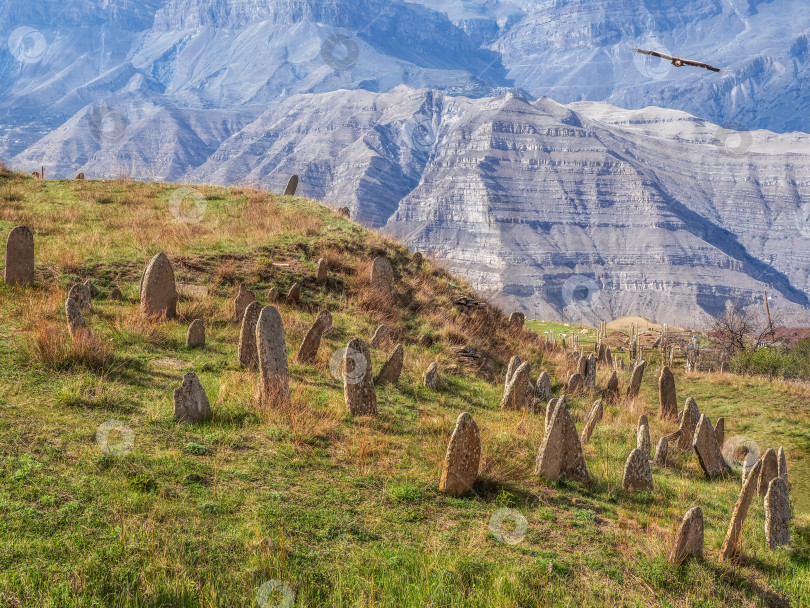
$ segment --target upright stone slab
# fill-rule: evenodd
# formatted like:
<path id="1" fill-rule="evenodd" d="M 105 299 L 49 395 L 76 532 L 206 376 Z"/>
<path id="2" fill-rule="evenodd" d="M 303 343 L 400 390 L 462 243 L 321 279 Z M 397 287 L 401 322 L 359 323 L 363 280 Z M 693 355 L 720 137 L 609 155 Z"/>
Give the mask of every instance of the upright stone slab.
<path id="1" fill-rule="evenodd" d="M 680 434 L 678 438 L 678 447 L 682 450 L 688 450 L 692 445 L 695 432 L 701 415 L 694 399 L 690 396 L 686 401 L 679 428 Z"/>
<path id="2" fill-rule="evenodd" d="M 476 480 L 479 466 L 481 449 L 479 429 L 471 415 L 465 412 L 459 415 L 446 452 L 439 488 L 441 492 L 457 496 L 465 493 L 471 489 Z"/>
<path id="3" fill-rule="evenodd" d="M 7 238 L 5 264 L 5 283 L 9 285 L 31 285 L 34 281 L 34 240 L 32 231 L 27 226 L 16 226 L 9 234 Z"/>
<path id="4" fill-rule="evenodd" d="M 354 415 L 377 415 L 377 401 L 373 378 L 370 352 L 367 345 L 360 338 L 354 338 L 348 343 L 344 356 L 342 369 L 344 385 L 344 398 L 348 411 Z"/>
<path id="5" fill-rule="evenodd" d="M 91 300 L 99 297 L 100 293 L 98 289 L 94 284 L 91 279 L 87 279 L 84 283 L 88 290 L 90 294 Z"/>
<path id="6" fill-rule="evenodd" d="M 768 489 L 770 483 L 774 478 L 778 477 L 778 460 L 777 455 L 774 450 L 769 448 L 764 453 L 761 458 L 762 462 L 762 467 L 758 483 L 758 494 L 760 497 L 764 497 Z"/>
<path id="7" fill-rule="evenodd" d="M 512 379 L 515 372 L 522 362 L 519 356 L 515 355 L 510 358 L 505 375 L 504 388 L 508 386 Z"/>
<path id="8" fill-rule="evenodd" d="M 663 420 L 673 420 L 677 418 L 678 412 L 676 389 L 674 376 L 668 366 L 663 366 L 659 379 L 659 404 L 660 402 L 659 417 Z"/>
<path id="9" fill-rule="evenodd" d="M 586 361 L 586 372 L 584 377 L 587 388 L 594 390 L 596 387 L 596 383 L 597 361 L 595 356 L 592 352 L 588 357 Z"/>
<path id="10" fill-rule="evenodd" d="M 200 319 L 195 319 L 190 325 L 187 331 L 186 344 L 189 347 L 200 347 L 205 345 L 205 327 L 204 322 Z"/>
<path id="11" fill-rule="evenodd" d="M 720 417 L 717 421 L 715 428 L 715 434 L 716 440 L 718 447 L 722 450 L 725 438 L 724 422 L 724 418 Z"/>
<path id="12" fill-rule="evenodd" d="M 606 363 L 609 367 L 613 367 L 614 363 L 611 350 L 608 346 L 606 349 Z"/>
<path id="13" fill-rule="evenodd" d="M 622 483 L 622 488 L 626 491 L 634 491 L 653 490 L 653 480 L 651 472 L 649 457 L 649 450 L 645 453 L 643 450 L 636 448 L 629 455 L 624 468 Z"/>
<path id="14" fill-rule="evenodd" d="M 582 392 L 585 386 L 584 377 L 578 373 L 573 373 L 569 378 L 567 384 L 566 391 L 567 393 L 576 394 Z"/>
<path id="15" fill-rule="evenodd" d="M 721 549 L 720 557 L 721 561 L 735 559 L 739 554 L 741 537 L 745 520 L 747 516 L 750 505 L 757 492 L 757 485 L 762 465 L 761 459 L 754 466 L 744 484 L 734 508 L 729 528 Z"/>
<path id="16" fill-rule="evenodd" d="M 68 296 L 69 299 L 73 299 L 79 306 L 82 311 L 89 311 L 92 307 L 92 299 L 90 289 L 84 284 L 75 284 L 70 290 Z"/>
<path id="17" fill-rule="evenodd" d="M 304 338 L 299 348 L 296 359 L 300 363 L 307 363 L 311 362 L 315 359 L 323 336 L 331 330 L 333 326 L 332 314 L 328 311 L 321 311 Z"/>
<path id="18" fill-rule="evenodd" d="M 178 296 L 173 269 L 168 257 L 162 252 L 153 257 L 146 269 L 141 282 L 140 304 L 142 313 L 148 317 L 156 317 L 165 315 L 165 318 L 170 319 L 176 318 Z"/>
<path id="19" fill-rule="evenodd" d="M 316 279 L 317 283 L 322 285 L 327 282 L 328 274 L 328 269 L 326 261 L 322 258 L 320 258 L 317 263 L 316 275 Z"/>
<path id="20" fill-rule="evenodd" d="M 704 540 L 704 521 L 701 507 L 693 507 L 687 511 L 684 516 L 681 524 L 677 531 L 673 545 L 668 557 L 668 562 L 673 563 L 680 563 L 689 557 L 699 558 L 703 558 Z"/>
<path id="21" fill-rule="evenodd" d="M 661 437 L 657 446 L 653 462 L 656 466 L 663 467 L 667 466 L 668 448 L 668 441 L 666 437 Z"/>
<path id="22" fill-rule="evenodd" d="M 530 366 L 528 362 L 524 362 L 515 370 L 508 384 L 505 389 L 503 399 L 499 407 L 509 409 L 522 410 L 528 406 Z"/>
<path id="23" fill-rule="evenodd" d="M 174 417 L 177 422 L 189 422 L 193 423 L 205 420 L 212 416 L 212 412 L 207 395 L 198 378 L 195 373 L 187 373 L 184 377 L 181 386 L 174 390 Z"/>
<path id="24" fill-rule="evenodd" d="M 557 399 L 550 399 L 547 405 L 545 420 L 544 432 L 547 432 L 550 426 L 553 415 L 555 410 L 559 403 L 565 404 L 565 395 L 563 395 Z"/>
<path id="25" fill-rule="evenodd" d="M 260 398 L 263 404 L 272 405 L 283 405 L 289 403 L 289 380 L 285 333 L 281 316 L 276 308 L 272 306 L 266 306 L 261 310 L 255 329 L 255 337 L 257 348 L 257 356 L 260 379 Z"/>
<path id="26" fill-rule="evenodd" d="M 766 533 L 766 545 L 768 549 L 790 545 L 790 516 L 789 493 L 786 481 L 782 478 L 776 477 L 770 481 L 768 490 L 765 496 L 764 504 L 766 517 L 765 529 Z"/>
<path id="27" fill-rule="evenodd" d="M 693 448 L 698 457 L 700 465 L 707 477 L 711 478 L 722 475 L 729 472 L 729 468 L 716 441 L 716 437 L 713 426 L 707 416 L 701 415 L 697 427 L 693 436 Z"/>
<path id="28" fill-rule="evenodd" d="M 550 377 L 548 373 L 544 371 L 540 375 L 537 380 L 536 387 L 536 397 L 543 403 L 547 403 L 551 399 L 552 395 Z"/>
<path id="29" fill-rule="evenodd" d="M 606 399 L 608 403 L 612 404 L 616 404 L 619 400 L 619 384 L 618 373 L 614 370 L 609 380 L 604 394 Z"/>
<path id="30" fill-rule="evenodd" d="M 280 291 L 276 286 L 267 291 L 267 296 L 268 302 L 274 303 L 279 301 L 280 297 Z"/>
<path id="31" fill-rule="evenodd" d="M 378 374 L 374 379 L 374 383 L 378 385 L 389 383 L 396 384 L 399 380 L 402 371 L 404 359 L 404 349 L 402 345 L 398 344 L 388 359 L 383 365 Z"/>
<path id="32" fill-rule="evenodd" d="M 438 365 L 436 362 L 432 362 L 424 373 L 422 377 L 422 381 L 424 385 L 432 390 L 437 390 L 439 382 Z"/>
<path id="33" fill-rule="evenodd" d="M 790 485 L 788 477 L 788 473 L 786 457 L 783 447 L 778 448 L 778 476 L 786 481 L 788 489 L 790 489 Z"/>
<path id="34" fill-rule="evenodd" d="M 587 357 L 583 354 L 581 354 L 578 360 L 577 368 L 577 372 L 584 379 L 587 373 Z"/>
<path id="35" fill-rule="evenodd" d="M 635 401 L 638 397 L 646 365 L 646 361 L 641 361 L 636 364 L 632 373 L 630 384 L 627 391 L 626 396 L 626 401 Z"/>
<path id="36" fill-rule="evenodd" d="M 284 196 L 295 196 L 299 182 L 299 175 L 292 175 L 289 179 L 284 192 Z"/>
<path id="37" fill-rule="evenodd" d="M 588 444 L 591 436 L 597 424 L 602 420 L 603 412 L 602 400 L 600 399 L 594 402 L 587 418 L 583 429 L 580 435 L 580 441 L 583 446 Z"/>
<path id="38" fill-rule="evenodd" d="M 648 419 L 647 419 L 646 415 L 642 415 L 639 419 L 637 427 L 637 449 L 642 451 L 647 459 L 649 460 L 650 455 L 651 443 Z"/>
<path id="39" fill-rule="evenodd" d="M 395 327 L 390 325 L 383 324 L 377 327 L 371 339 L 370 344 L 371 348 L 379 349 L 383 348 L 391 341 L 395 331 Z"/>
<path id="40" fill-rule="evenodd" d="M 71 298 L 67 298 L 65 305 L 65 309 L 69 333 L 73 340 L 86 339 L 91 336 L 89 328 L 77 302 Z"/>
<path id="41" fill-rule="evenodd" d="M 535 471 L 535 475 L 539 475 L 551 481 L 557 481 L 561 476 L 585 484 L 590 484 L 590 478 L 582 451 L 578 433 L 573 420 L 564 403 L 558 403 L 537 455 Z"/>
<path id="42" fill-rule="evenodd" d="M 301 291 L 301 287 L 298 282 L 294 282 L 289 291 L 285 299 L 288 305 L 297 305 L 300 300 Z"/>
<path id="43" fill-rule="evenodd" d="M 258 369 L 258 354 L 256 336 L 256 328 L 262 309 L 262 305 L 258 302 L 254 301 L 248 305 L 243 315 L 240 333 L 238 349 L 238 361 L 244 368 L 252 370 Z"/>
<path id="44" fill-rule="evenodd" d="M 240 323 L 244 317 L 244 312 L 251 303 L 256 301 L 254 292 L 247 288 L 244 283 L 239 283 L 238 292 L 233 301 L 234 317 L 235 322 Z"/>
<path id="45" fill-rule="evenodd" d="M 525 315 L 520 312 L 512 312 L 508 319 L 508 325 L 513 328 L 523 328 L 525 321 Z"/>
<path id="46" fill-rule="evenodd" d="M 373 289 L 385 294 L 392 294 L 394 290 L 395 279 L 392 267 L 388 259 L 384 257 L 380 256 L 373 260 L 371 269 L 370 282 Z"/>

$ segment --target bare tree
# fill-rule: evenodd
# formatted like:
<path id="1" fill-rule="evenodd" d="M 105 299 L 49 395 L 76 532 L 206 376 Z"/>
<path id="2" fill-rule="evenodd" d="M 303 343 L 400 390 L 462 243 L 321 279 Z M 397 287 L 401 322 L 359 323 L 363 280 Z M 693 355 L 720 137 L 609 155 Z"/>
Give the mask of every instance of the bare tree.
<path id="1" fill-rule="evenodd" d="M 710 334 L 715 345 L 719 349 L 722 361 L 729 361 L 734 354 L 746 349 L 746 342 L 750 343 L 750 336 L 760 334 L 755 330 L 756 323 L 750 311 L 736 302 L 729 301 L 723 314 L 714 317 L 710 323 Z"/>

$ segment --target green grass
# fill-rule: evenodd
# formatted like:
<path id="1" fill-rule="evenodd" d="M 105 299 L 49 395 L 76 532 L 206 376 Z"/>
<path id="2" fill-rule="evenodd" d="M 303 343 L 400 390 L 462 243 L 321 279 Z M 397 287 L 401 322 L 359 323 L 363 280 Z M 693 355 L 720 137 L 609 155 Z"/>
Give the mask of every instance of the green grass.
<path id="1" fill-rule="evenodd" d="M 744 433 L 764 446 L 788 448 L 795 515 L 791 550 L 765 551 L 762 501 L 751 508 L 741 565 L 718 564 L 717 556 L 740 485 L 738 478 L 706 482 L 692 454 L 676 454 L 671 468 L 654 471 L 656 492 L 632 495 L 621 491 L 622 464 L 634 445 L 636 412 L 609 406 L 585 453 L 594 484 L 546 483 L 533 476 L 534 457 L 543 433 L 543 416 L 499 409 L 503 386 L 458 367 L 448 348 L 458 334 L 482 348 L 489 345 L 500 375 L 512 350 L 531 362 L 533 379 L 543 368 L 555 374 L 555 388 L 570 363 L 504 331 L 500 350 L 451 312 L 450 302 L 467 288 L 428 263 L 416 269 L 403 249 L 309 202 L 238 189 L 200 188 L 210 202 L 201 224 L 178 224 L 166 209 L 172 186 L 121 182 L 39 182 L 17 177 L 0 181 L 1 233 L 22 222 L 35 230 L 38 284 L 29 289 L 0 288 L 0 606 L 86 607 L 257 606 L 257 592 L 267 581 L 282 581 L 294 592 L 295 606 L 375 607 L 426 606 L 518 607 L 537 606 L 810 606 L 809 481 L 804 460 L 810 452 L 810 409 L 807 388 L 730 376 L 677 374 L 680 403 L 691 394 L 710 417 L 726 416 L 726 437 Z M 244 280 L 263 302 L 270 286 L 285 290 L 295 279 L 304 285 L 302 306 L 280 305 L 291 359 L 319 309 L 328 308 L 336 321 L 313 364 L 290 363 L 294 407 L 285 411 L 257 409 L 252 396 L 258 379 L 235 362 L 239 327 L 229 319 L 235 286 Z M 379 417 L 358 419 L 345 413 L 341 383 L 329 373 L 329 356 L 355 335 L 365 338 L 391 313 L 403 331 L 405 369 L 398 385 L 378 388 Z M 94 335 L 110 343 L 114 355 L 101 372 L 75 362 L 46 364 L 30 357 L 26 344 L 40 324 L 64 328 L 63 297 L 73 281 L 93 277 L 103 294 L 87 317 Z M 137 282 L 148 259 L 162 249 L 171 257 L 179 281 L 208 286 L 208 298 L 181 300 L 181 319 L 151 326 L 137 316 Z M 437 491 L 442 461 L 457 415 L 469 410 L 482 430 L 481 476 L 470 495 L 450 498 Z M 673 566 L 664 561 L 674 526 L 690 506 L 701 505 L 706 521 L 706 560 Z M 400 277 L 398 310 L 382 311 L 362 298 L 363 264 L 385 251 Z M 174 423 L 171 394 L 188 370 L 197 372 L 213 406 L 214 420 L 197 425 Z M 501 509 L 516 509 L 529 524 L 521 541 L 513 545 L 499 543 L 489 524 Z M 114 419 L 132 430 L 132 450 L 107 454 L 96 441 L 98 428 Z M 190 350 L 183 345 L 187 323 L 197 315 L 206 320 L 207 346 Z M 439 360 L 443 379 L 438 393 L 421 386 L 420 375 L 432 360 Z M 645 379 L 640 403 L 652 414 L 658 401 L 653 369 Z M 579 429 L 593 398 L 584 395 L 568 400 Z M 330 260 L 330 284 L 319 287 L 312 278 L 318 257 Z M 651 417 L 653 441 L 673 427 Z M 124 288 L 123 302 L 105 298 L 114 282 Z M 375 371 L 388 352 L 372 349 Z M 277 605 L 284 597 L 277 589 L 267 606 Z M 113 430 L 108 444 L 119 443 L 124 436 Z"/>

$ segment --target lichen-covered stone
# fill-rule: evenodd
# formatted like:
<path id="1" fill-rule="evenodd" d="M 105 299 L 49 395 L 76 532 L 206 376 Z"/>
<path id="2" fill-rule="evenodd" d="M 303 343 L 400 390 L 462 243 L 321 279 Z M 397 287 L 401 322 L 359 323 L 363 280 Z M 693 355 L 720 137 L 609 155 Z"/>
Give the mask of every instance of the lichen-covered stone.
<path id="1" fill-rule="evenodd" d="M 653 490 L 653 481 L 649 458 L 649 452 L 646 453 L 639 448 L 632 450 L 626 461 L 623 474 L 622 487 L 625 491 L 634 491 Z"/>
<path id="2" fill-rule="evenodd" d="M 681 524 L 677 531 L 673 545 L 668 557 L 669 563 L 679 563 L 690 557 L 703 558 L 704 542 L 704 521 L 701 507 L 694 507 L 689 510 L 685 514 Z"/>
<path id="3" fill-rule="evenodd" d="M 453 495 L 462 495 L 471 489 L 476 480 L 480 461 L 481 447 L 479 430 L 474 420 L 470 414 L 465 412 L 459 416 L 448 446 L 445 458 L 439 487 L 440 491 Z"/>
<path id="4" fill-rule="evenodd" d="M 4 281 L 8 285 L 33 285 L 35 275 L 34 252 L 34 239 L 32 231 L 27 226 L 18 226 L 11 230 L 7 238 Z"/>
<path id="5" fill-rule="evenodd" d="M 212 412 L 207 395 L 196 374 L 192 373 L 187 373 L 184 377 L 182 384 L 174 392 L 174 418 L 179 422 L 189 422 L 193 423 L 205 420 L 212 416 Z"/>

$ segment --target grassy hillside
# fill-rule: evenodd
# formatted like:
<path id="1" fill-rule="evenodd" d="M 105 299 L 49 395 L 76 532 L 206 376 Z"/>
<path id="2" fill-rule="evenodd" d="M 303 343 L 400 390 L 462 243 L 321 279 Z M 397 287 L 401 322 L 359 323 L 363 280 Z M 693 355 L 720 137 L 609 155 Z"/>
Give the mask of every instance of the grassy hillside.
<path id="1" fill-rule="evenodd" d="M 177 186 L 131 182 L 47 181 L 7 173 L 0 175 L 0 235 L 23 223 L 35 232 L 38 283 L 30 288 L 0 288 L 0 606 L 90 607 L 237 606 L 432 607 L 625 606 L 810 606 L 810 485 L 806 459 L 810 452 L 810 388 L 715 375 L 677 375 L 680 404 L 691 393 L 705 414 L 726 417 L 726 436 L 746 435 L 766 447 L 787 447 L 794 508 L 793 549 L 766 551 L 762 500 L 751 508 L 741 564 L 718 564 L 717 557 L 740 486 L 740 478 L 706 482 L 693 454 L 676 454 L 670 469 L 654 469 L 655 493 L 628 494 L 621 490 L 622 468 L 635 442 L 637 415 L 657 412 L 656 372 L 648 371 L 637 410 L 609 406 L 585 453 L 594 484 L 547 483 L 533 476 L 534 458 L 543 436 L 544 415 L 501 410 L 502 374 L 512 353 L 532 362 L 532 379 L 544 369 L 552 373 L 554 393 L 574 363 L 558 352 L 546 352 L 534 333 L 507 329 L 498 310 L 467 317 L 453 308 L 451 300 L 470 291 L 431 262 L 417 263 L 402 246 L 369 232 L 315 203 L 242 188 L 197 188 L 207 201 L 199 223 L 178 222 L 176 216 L 194 217 L 192 208 L 170 211 L 169 201 Z M 292 405 L 285 409 L 258 408 L 253 397 L 258 376 L 237 366 L 238 325 L 233 321 L 232 297 L 244 281 L 264 304 L 272 286 L 285 292 L 295 280 L 304 286 L 300 305 L 277 304 L 285 324 L 290 361 L 319 310 L 330 309 L 336 323 L 312 365 L 291 364 Z M 378 387 L 379 417 L 356 418 L 346 414 L 341 383 L 330 373 L 329 356 L 355 335 L 367 340 L 381 322 L 397 324 L 405 350 L 405 371 L 397 386 Z M 470 411 L 482 431 L 481 479 L 467 497 L 453 498 L 437 492 L 442 461 L 456 417 Z M 148 260 L 159 251 L 167 253 L 184 288 L 177 320 L 157 324 L 143 320 L 138 311 L 138 281 Z M 63 304 L 70 285 L 91 277 L 101 292 L 86 319 L 104 347 L 93 353 L 77 352 L 67 335 Z M 664 561 L 672 536 L 685 510 L 700 504 L 706 519 L 706 559 L 675 566 Z M 172 417 L 172 393 L 188 370 L 198 373 L 215 411 L 212 422 L 177 425 Z M 399 279 L 395 306 L 369 298 L 367 288 L 369 262 L 379 253 L 390 257 Z M 97 442 L 97 429 L 114 419 L 132 429 L 132 449 L 118 456 L 104 453 Z M 493 374 L 480 374 L 459 364 L 452 351 L 467 344 L 487 354 Z M 188 350 L 184 341 L 187 324 L 196 317 L 206 321 L 207 346 Z M 432 361 L 439 361 L 442 381 L 437 393 L 422 386 L 420 376 Z M 594 396 L 584 395 L 568 399 L 579 430 Z M 315 263 L 322 256 L 331 267 L 328 284 L 320 287 L 314 280 Z M 516 510 L 527 522 L 526 532 L 496 522 Z M 653 443 L 676 426 L 650 417 Z M 375 371 L 394 347 L 371 350 Z M 256 595 L 268 581 L 284 582 L 267 598 Z M 115 284 L 124 292 L 121 302 L 107 297 Z M 517 535 L 514 544 L 501 542 L 504 533 Z M 605 385 L 609 370 L 599 369 L 599 384 Z"/>

